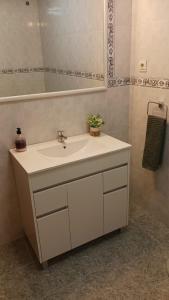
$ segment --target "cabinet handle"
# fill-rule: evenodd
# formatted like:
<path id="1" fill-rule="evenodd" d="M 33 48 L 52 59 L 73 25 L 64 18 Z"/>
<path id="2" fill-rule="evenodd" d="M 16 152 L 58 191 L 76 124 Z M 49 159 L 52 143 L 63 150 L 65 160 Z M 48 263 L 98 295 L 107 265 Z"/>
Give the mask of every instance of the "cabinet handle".
<path id="1" fill-rule="evenodd" d="M 125 185 L 120 187 L 119 187 L 115 189 L 107 191 L 108 192 L 104 192 L 104 195 L 117 191 L 123 189 L 127 187 L 127 185 Z"/>
<path id="2" fill-rule="evenodd" d="M 36 218 L 38 219 L 48 216 L 55 213 L 63 211 L 69 207 L 67 206 L 65 206 L 58 209 L 54 210 L 53 210 L 49 212 L 42 215 L 40 215 Z"/>

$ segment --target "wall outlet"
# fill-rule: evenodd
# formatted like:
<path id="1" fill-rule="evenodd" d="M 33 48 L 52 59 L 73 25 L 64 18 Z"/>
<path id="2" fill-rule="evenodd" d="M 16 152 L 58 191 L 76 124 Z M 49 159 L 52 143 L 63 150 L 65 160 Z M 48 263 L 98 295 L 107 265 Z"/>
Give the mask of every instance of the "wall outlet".
<path id="1" fill-rule="evenodd" d="M 147 71 L 147 60 L 141 60 L 139 63 L 139 72 L 143 72 L 146 73 Z"/>

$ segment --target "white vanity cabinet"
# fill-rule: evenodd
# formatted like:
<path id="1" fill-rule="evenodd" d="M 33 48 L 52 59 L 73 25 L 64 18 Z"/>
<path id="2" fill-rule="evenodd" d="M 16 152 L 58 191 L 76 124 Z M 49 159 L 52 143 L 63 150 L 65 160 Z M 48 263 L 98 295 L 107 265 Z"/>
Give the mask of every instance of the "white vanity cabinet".
<path id="1" fill-rule="evenodd" d="M 51 167 L 51 160 L 48 168 L 44 168 L 38 169 L 40 164 L 36 158 L 36 162 L 32 160 L 37 169 L 32 173 L 24 163 L 28 158 L 30 164 L 31 158 L 32 148 L 28 149 L 28 153 L 19 154 L 11 150 L 13 161 L 23 223 L 24 230 L 27 237 L 36 253 L 40 263 L 45 263 L 50 259 L 113 231 L 127 226 L 128 222 L 129 190 L 129 174 L 130 152 L 130 145 L 107 136 L 102 140 L 111 146 L 109 151 L 93 155 L 85 159 L 78 159 L 70 163 L 66 163 Z M 98 140 L 93 138 L 92 142 L 97 142 L 103 139 Z M 113 146 L 116 145 L 115 152 Z M 32 157 L 35 155 L 33 151 Z"/>

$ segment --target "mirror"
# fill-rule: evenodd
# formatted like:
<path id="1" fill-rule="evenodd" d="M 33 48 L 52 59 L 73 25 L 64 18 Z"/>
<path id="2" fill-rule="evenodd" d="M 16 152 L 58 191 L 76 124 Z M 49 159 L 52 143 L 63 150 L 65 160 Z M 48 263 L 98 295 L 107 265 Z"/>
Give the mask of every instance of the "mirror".
<path id="1" fill-rule="evenodd" d="M 2 26 L 0 33 L 1 42 L 0 57 L 0 97 L 4 97 L 33 94 L 38 94 L 52 92 L 101 87 L 105 87 L 105 53 L 104 49 L 105 29 L 105 0 L 11 0 L 2 0 L 0 6 L 0 17 Z"/>

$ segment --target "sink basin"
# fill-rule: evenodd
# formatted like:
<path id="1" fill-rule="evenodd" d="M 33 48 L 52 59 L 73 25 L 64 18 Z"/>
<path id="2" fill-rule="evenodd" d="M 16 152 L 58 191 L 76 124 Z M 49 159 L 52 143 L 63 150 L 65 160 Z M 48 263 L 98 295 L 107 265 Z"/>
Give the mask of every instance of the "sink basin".
<path id="1" fill-rule="evenodd" d="M 86 139 L 78 141 L 69 143 L 59 144 L 49 147 L 38 150 L 38 152 L 46 156 L 51 157 L 66 157 L 74 154 L 82 149 L 87 145 L 88 141 L 87 139 Z"/>

